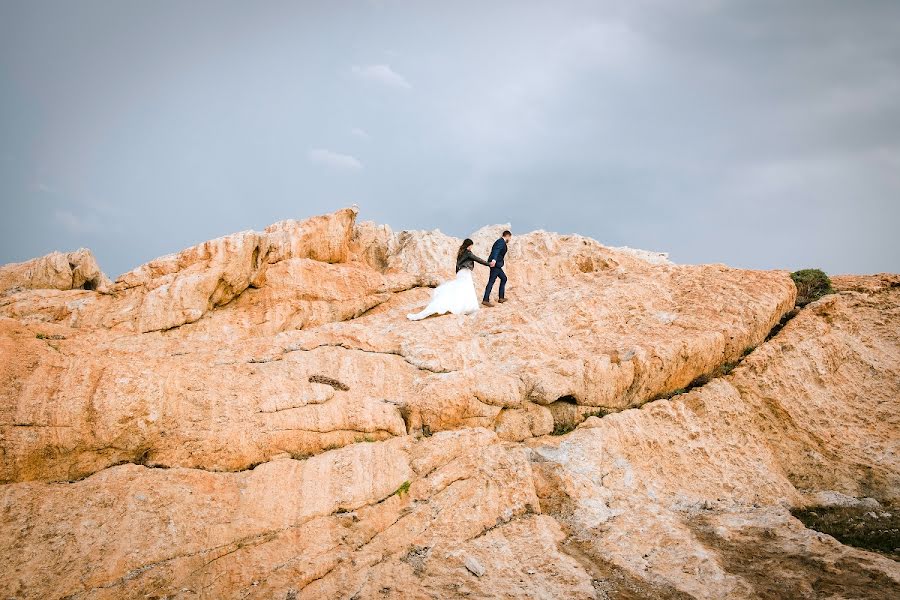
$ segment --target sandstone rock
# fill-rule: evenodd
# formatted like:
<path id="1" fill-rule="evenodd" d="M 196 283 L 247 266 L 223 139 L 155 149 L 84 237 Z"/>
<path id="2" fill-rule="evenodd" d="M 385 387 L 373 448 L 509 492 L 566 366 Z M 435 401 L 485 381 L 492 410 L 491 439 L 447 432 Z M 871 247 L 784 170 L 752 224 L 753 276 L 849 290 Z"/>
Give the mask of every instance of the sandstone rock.
<path id="1" fill-rule="evenodd" d="M 591 560 L 624 571 L 623 578 L 657 594 L 687 594 L 694 597 L 756 597 L 777 594 L 801 598 L 810 583 L 870 598 L 900 592 L 900 569 L 894 561 L 843 546 L 803 527 L 782 506 L 801 506 L 821 500 L 820 490 L 856 497 L 872 494 L 895 503 L 900 489 L 900 461 L 896 452 L 900 420 L 896 409 L 900 388 L 900 330 L 883 326 L 900 315 L 900 292 L 891 291 L 871 296 L 849 292 L 828 297 L 802 311 L 778 336 L 758 348 L 730 375 L 691 392 L 600 419 L 592 417 L 568 437 L 530 441 L 543 511 L 558 517 L 574 546 Z M 827 584 L 817 579 L 824 565 L 832 565 Z M 766 585 L 776 578 L 786 583 L 777 593 Z"/>
<path id="2" fill-rule="evenodd" d="M 215 473 L 184 469 L 162 470 L 130 465 L 111 468 L 78 483 L 65 486 L 31 483 L 0 488 L 3 511 L 1 560 L 7 567 L 0 581 L 3 596 L 108 598 L 141 597 L 147 594 L 178 596 L 205 594 L 217 597 L 283 598 L 292 589 L 298 598 L 347 597 L 445 597 L 459 594 L 593 598 L 590 579 L 574 560 L 555 549 L 559 533 L 553 520 L 536 515 L 537 502 L 522 449 L 505 449 L 483 429 L 443 433 L 417 443 L 406 437 L 379 444 L 357 444 L 302 461 L 278 460 L 241 473 Z M 466 555 L 483 566 L 482 579 L 459 581 Z M 531 567 L 537 574 L 522 582 L 509 571 Z M 68 542 L 76 534 L 78 544 Z"/>
<path id="3" fill-rule="evenodd" d="M 863 498 L 857 498 L 831 490 L 822 490 L 812 495 L 813 504 L 817 506 L 828 507 L 849 507 L 865 509 L 880 509 L 881 505 L 876 499 L 867 497 Z"/>
<path id="4" fill-rule="evenodd" d="M 403 316 L 428 296 L 421 283 L 449 275 L 458 241 L 437 232 L 391 232 L 368 224 L 354 230 L 355 209 L 271 226 L 264 233 L 244 232 L 213 240 L 149 263 L 119 277 L 110 294 L 84 292 L 20 292 L 0 303 L 0 312 L 27 326 L 0 326 L 7 348 L 28 347 L 40 367 L 24 375 L 25 387 L 0 389 L 17 420 L 2 428 L 8 450 L 0 458 L 0 472 L 5 480 L 78 478 L 121 461 L 222 470 L 239 470 L 283 453 L 301 456 L 364 439 L 383 439 L 412 432 L 474 427 L 494 428 L 505 440 L 517 441 L 575 425 L 589 415 L 636 406 L 686 384 L 761 341 L 793 303 L 795 287 L 785 273 L 740 271 L 721 266 L 680 266 L 645 261 L 581 237 L 536 232 L 514 237 L 508 263 L 513 301 L 496 310 L 409 323 Z M 66 325 L 67 342 L 55 349 L 33 339 L 38 322 Z M 316 374 L 337 378 L 349 387 L 326 401 L 303 379 Z M 473 236 L 485 251 L 505 225 L 477 231 Z M 140 337 L 112 334 L 161 331 Z M 660 321 L 661 310 L 676 317 Z"/>
<path id="5" fill-rule="evenodd" d="M 73 305 L 70 296 L 58 296 L 54 307 L 32 307 L 32 312 L 26 312 L 29 297 L 8 300 L 12 307 L 4 307 L 4 315 L 35 320 L 51 320 L 82 328 L 114 328 L 137 332 L 167 330 L 197 321 L 214 310 L 227 305 L 250 288 L 265 286 L 270 265 L 275 265 L 276 288 L 292 268 L 279 263 L 301 259 L 328 262 L 340 262 L 348 259 L 356 209 L 346 209 L 332 214 L 300 221 L 286 221 L 274 224 L 263 232 L 245 231 L 215 239 L 154 260 L 120 276 L 104 296 L 82 297 Z M 316 286 L 308 282 L 299 289 L 280 289 L 269 302 L 263 301 L 268 309 L 274 301 L 300 298 Z M 255 315 L 240 319 L 239 323 L 248 329 L 271 316 L 258 310 Z M 7 278 L 7 285 L 13 285 L 20 277 L 26 284 L 28 271 L 13 269 Z M 220 335 L 229 336 L 237 325 L 226 331 L 219 327 Z M 362 291 L 358 297 L 373 296 L 373 291 Z M 391 290 L 392 286 L 379 280 L 377 284 Z M 36 287 L 18 283 L 19 287 Z"/>
<path id="6" fill-rule="evenodd" d="M 400 274 L 386 276 L 356 263 L 333 265 L 305 258 L 290 258 L 271 265 L 265 270 L 265 285 L 248 289 L 230 304 L 208 314 L 206 318 L 179 330 L 176 335 L 195 338 L 202 335 L 214 339 L 226 331 L 240 337 L 273 335 L 285 330 L 307 329 L 326 323 L 345 321 L 356 318 L 391 299 L 395 293 L 416 287 L 419 282 L 413 277 Z"/>
<path id="7" fill-rule="evenodd" d="M 108 279 L 100 270 L 93 255 L 89 250 L 83 248 L 69 253 L 54 252 L 45 256 L 20 263 L 11 264 L 0 266 L 0 293 L 15 289 L 53 289 L 62 290 L 85 289 L 93 290 L 106 289 L 110 283 Z"/>
<path id="8" fill-rule="evenodd" d="M 900 274 L 879 273 L 881 274 L 863 276 L 849 275 L 831 276 L 832 286 L 835 290 L 848 291 L 854 291 L 866 293 L 874 293 L 889 290 L 892 288 L 900 287 Z"/>
<path id="9" fill-rule="evenodd" d="M 18 361 L 3 361 L 9 385 L 2 388 L 0 426 L 4 450 L 0 467 L 0 479 L 6 481 L 28 479 L 74 480 L 123 461 L 162 466 L 180 466 L 219 470 L 240 470 L 284 452 L 300 457 L 365 439 L 376 440 L 405 435 L 406 429 L 397 406 L 384 401 L 411 385 L 412 369 L 394 369 L 392 363 L 406 364 L 399 357 L 358 353 L 350 355 L 333 348 L 268 356 L 243 347 L 236 354 L 212 348 L 172 351 L 164 344 L 154 347 L 148 339 L 142 353 L 116 348 L 109 340 L 81 339 L 77 335 L 56 343 L 35 338 L 35 332 L 8 319 L 0 319 L 0 351 L 5 356 L 18 355 Z M 326 390 L 309 379 L 319 374 L 349 384 L 349 391 Z"/>
<path id="10" fill-rule="evenodd" d="M 355 219 L 358 212 L 357 208 L 349 208 L 327 215 L 314 217 L 301 221 L 291 220 L 275 223 L 265 229 L 270 251 L 267 257 L 269 264 L 292 258 L 305 258 L 328 263 L 340 263 L 348 260 Z"/>
<path id="11" fill-rule="evenodd" d="M 136 268 L 105 290 L 45 289 L 52 268 L 2 267 L 6 291 L 0 297 L 0 560 L 0 595 L 25 598 L 218 597 L 270 598 L 595 597 L 891 597 L 900 593 L 897 563 L 805 528 L 787 509 L 838 501 L 889 508 L 900 500 L 900 387 L 900 276 L 834 277 L 836 293 L 807 306 L 768 342 L 769 332 L 794 306 L 795 289 L 787 273 L 738 270 L 721 265 L 673 265 L 661 254 L 609 248 L 585 237 L 537 232 L 514 236 L 508 258 L 510 303 L 469 316 L 442 316 L 411 324 L 403 316 L 428 301 L 429 286 L 451 276 L 457 240 L 438 232 L 394 232 L 385 226 L 355 222 L 356 210 L 350 210 L 215 239 Z M 476 253 L 485 254 L 504 226 L 475 231 Z M 474 279 L 483 286 L 487 270 L 478 267 Z"/>
<path id="12" fill-rule="evenodd" d="M 473 574 L 478 577 L 482 577 L 486 572 L 484 566 L 475 558 L 471 556 L 466 556 L 464 563 L 465 567 Z"/>

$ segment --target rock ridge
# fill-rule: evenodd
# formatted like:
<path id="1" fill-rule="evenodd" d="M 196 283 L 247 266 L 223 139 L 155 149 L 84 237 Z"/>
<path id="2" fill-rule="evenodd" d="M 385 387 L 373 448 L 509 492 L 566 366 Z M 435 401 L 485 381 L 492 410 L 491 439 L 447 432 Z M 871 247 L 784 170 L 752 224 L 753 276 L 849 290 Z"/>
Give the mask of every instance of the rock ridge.
<path id="1" fill-rule="evenodd" d="M 452 597 L 688 598 L 829 597 L 889 598 L 900 593 L 897 562 L 807 528 L 789 512 L 834 497 L 874 507 L 900 502 L 900 326 L 900 275 L 835 277 L 836 293 L 808 305 L 777 329 L 796 301 L 796 288 L 785 271 L 747 271 L 720 265 L 675 265 L 658 253 L 608 247 L 589 238 L 538 231 L 514 236 L 509 252 L 510 303 L 469 316 L 442 316 L 411 324 L 403 316 L 428 301 L 430 287 L 451 276 L 457 240 L 440 232 L 395 232 L 386 226 L 357 220 L 356 208 L 225 236 L 149 262 L 109 282 L 87 252 L 54 255 L 0 268 L 0 560 L 0 595 L 12 597 L 421 598 Z M 485 227 L 471 235 L 482 255 L 505 225 Z"/>

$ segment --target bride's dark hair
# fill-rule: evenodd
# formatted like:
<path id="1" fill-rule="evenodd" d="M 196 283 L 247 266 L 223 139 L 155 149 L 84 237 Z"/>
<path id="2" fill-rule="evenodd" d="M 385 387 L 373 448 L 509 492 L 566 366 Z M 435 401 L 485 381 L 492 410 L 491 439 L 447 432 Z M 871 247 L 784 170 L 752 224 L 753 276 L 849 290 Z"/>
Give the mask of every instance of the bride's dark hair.
<path id="1" fill-rule="evenodd" d="M 458 250 L 457 257 L 457 262 L 462 256 L 466 250 L 474 244 L 473 240 L 466 238 L 462 243 Z"/>

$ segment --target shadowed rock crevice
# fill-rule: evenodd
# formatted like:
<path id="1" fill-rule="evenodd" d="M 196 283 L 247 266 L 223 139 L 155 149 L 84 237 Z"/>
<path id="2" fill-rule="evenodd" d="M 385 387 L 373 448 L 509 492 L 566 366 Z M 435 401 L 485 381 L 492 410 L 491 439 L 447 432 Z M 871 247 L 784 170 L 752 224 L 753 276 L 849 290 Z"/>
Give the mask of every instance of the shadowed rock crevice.
<path id="1" fill-rule="evenodd" d="M 419 370 L 434 374 L 447 374 L 455 372 L 448 370 L 436 369 L 425 364 L 420 364 L 416 362 L 414 358 L 406 356 L 399 351 L 387 350 L 377 350 L 358 347 L 354 347 L 344 343 L 337 343 L 335 344 L 322 344 L 306 347 L 291 346 L 283 349 L 283 353 L 300 352 L 308 352 L 323 348 L 338 348 L 352 352 L 357 352 L 371 354 L 376 354 L 399 357 L 407 364 Z"/>
<path id="2" fill-rule="evenodd" d="M 350 387 L 336 379 L 318 374 L 309 376 L 308 381 L 311 383 L 315 383 L 327 385 L 338 391 L 349 391 Z"/>
<path id="3" fill-rule="evenodd" d="M 717 522 L 705 516 L 696 516 L 687 521 L 691 529 L 706 546 L 717 553 L 730 570 L 752 586 L 755 597 L 776 600 L 787 596 L 816 598 L 831 597 L 847 597 L 881 599 L 886 600 L 900 596 L 900 582 L 864 556 L 827 557 L 814 552 L 806 553 L 790 547 L 769 528 L 752 526 L 741 528 L 738 535 L 721 535 Z"/>
<path id="4" fill-rule="evenodd" d="M 838 504 L 816 505 L 793 509 L 791 513 L 809 528 L 833 536 L 842 543 L 882 554 L 895 560 L 900 559 L 900 513 L 897 506 L 887 501 L 880 503 L 871 497 L 860 500 L 854 498 L 852 502 Z"/>
<path id="5" fill-rule="evenodd" d="M 562 435 L 574 430 L 578 425 L 591 417 L 601 418 L 628 409 L 626 408 L 612 408 L 580 403 L 574 395 L 564 395 L 548 406 L 553 416 L 554 422 L 553 435 Z M 651 403 L 670 399 L 681 394 L 685 394 L 709 384 L 713 380 L 728 376 L 732 371 L 740 366 L 744 360 L 748 356 L 755 350 L 757 346 L 747 346 L 736 360 L 730 360 L 720 363 L 712 370 L 697 377 L 686 386 L 633 405 L 628 408 L 638 408 L 644 407 Z M 798 314 L 800 309 L 792 309 L 781 318 L 766 337 L 764 343 L 774 338 L 787 322 Z"/>

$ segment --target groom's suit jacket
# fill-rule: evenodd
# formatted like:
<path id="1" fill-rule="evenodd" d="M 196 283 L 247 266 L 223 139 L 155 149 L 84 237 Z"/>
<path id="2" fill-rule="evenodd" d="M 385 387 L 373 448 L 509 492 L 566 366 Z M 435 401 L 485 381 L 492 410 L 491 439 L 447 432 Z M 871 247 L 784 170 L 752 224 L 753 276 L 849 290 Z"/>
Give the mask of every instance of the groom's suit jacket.
<path id="1" fill-rule="evenodd" d="M 495 268 L 502 268 L 504 265 L 504 259 L 506 255 L 508 247 L 505 239 L 501 237 L 493 244 L 491 252 L 488 259 L 489 264 L 492 260 L 496 260 Z"/>

